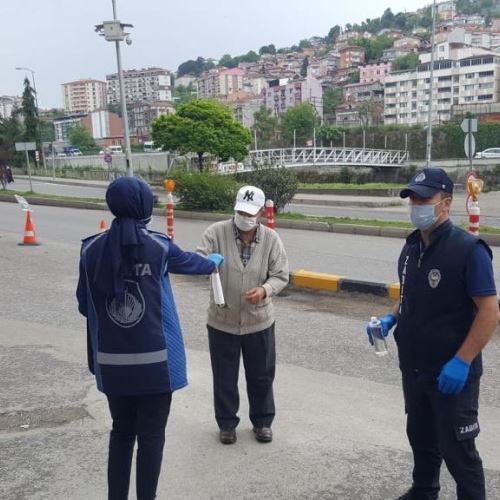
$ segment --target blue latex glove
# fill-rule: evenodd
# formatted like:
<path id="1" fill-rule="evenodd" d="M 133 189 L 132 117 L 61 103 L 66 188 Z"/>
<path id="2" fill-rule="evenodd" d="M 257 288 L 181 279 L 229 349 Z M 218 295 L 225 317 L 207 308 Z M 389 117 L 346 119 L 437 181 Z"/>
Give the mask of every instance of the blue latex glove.
<path id="1" fill-rule="evenodd" d="M 438 378 L 438 388 L 441 393 L 446 394 L 457 394 L 461 392 L 467 380 L 470 368 L 470 364 L 466 362 L 457 356 L 456 356 L 444 365 Z"/>
<path id="2" fill-rule="evenodd" d="M 207 256 L 207 259 L 214 263 L 217 269 L 224 261 L 224 256 L 220 254 L 216 253 L 212 253 Z"/>
<path id="3" fill-rule="evenodd" d="M 392 314 L 388 314 L 378 318 L 381 323 L 382 329 L 383 337 L 387 337 L 390 331 L 394 326 L 397 322 L 396 316 Z M 366 331 L 370 344 L 373 345 L 373 340 L 370 332 L 369 323 L 366 328 Z"/>

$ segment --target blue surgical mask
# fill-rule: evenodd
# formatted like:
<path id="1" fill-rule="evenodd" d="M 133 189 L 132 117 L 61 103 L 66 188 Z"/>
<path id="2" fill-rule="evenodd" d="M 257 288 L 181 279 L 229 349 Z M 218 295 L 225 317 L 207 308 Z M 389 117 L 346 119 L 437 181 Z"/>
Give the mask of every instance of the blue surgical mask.
<path id="1" fill-rule="evenodd" d="M 435 215 L 435 207 L 442 203 L 445 200 L 441 200 L 441 201 L 435 204 L 415 205 L 410 203 L 409 207 L 410 209 L 410 218 L 412 223 L 417 229 L 425 231 L 429 229 L 438 221 L 439 215 Z"/>

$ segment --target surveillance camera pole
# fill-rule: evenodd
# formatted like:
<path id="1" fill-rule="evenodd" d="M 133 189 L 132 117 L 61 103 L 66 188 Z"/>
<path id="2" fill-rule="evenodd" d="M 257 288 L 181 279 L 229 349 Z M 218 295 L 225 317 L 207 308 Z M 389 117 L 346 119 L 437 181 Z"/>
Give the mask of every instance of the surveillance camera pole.
<path id="1" fill-rule="evenodd" d="M 124 129 L 124 137 L 127 174 L 133 177 L 133 168 L 130 141 L 130 136 L 124 83 L 121 58 L 120 43 L 129 35 L 123 29 L 127 27 L 132 27 L 132 25 L 122 23 L 117 19 L 116 0 L 112 0 L 113 16 L 113 21 L 104 22 L 102 25 L 96 25 L 96 31 L 103 35 L 107 41 L 113 41 L 115 42 L 120 95 L 122 118 Z"/>

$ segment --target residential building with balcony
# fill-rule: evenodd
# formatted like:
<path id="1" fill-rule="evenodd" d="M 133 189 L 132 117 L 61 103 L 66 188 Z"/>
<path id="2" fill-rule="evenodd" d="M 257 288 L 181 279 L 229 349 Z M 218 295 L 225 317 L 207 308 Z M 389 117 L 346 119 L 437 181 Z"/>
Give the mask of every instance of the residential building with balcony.
<path id="1" fill-rule="evenodd" d="M 303 79 L 291 81 L 287 79 L 268 81 L 268 88 L 263 91 L 263 103 L 271 112 L 278 116 L 287 111 L 291 107 L 303 103 L 309 103 L 313 105 L 319 117 L 323 117 L 323 92 L 321 82 L 313 77 L 309 76 Z"/>
<path id="2" fill-rule="evenodd" d="M 65 113 L 70 114 L 87 113 L 106 108 L 106 83 L 95 79 L 81 79 L 76 81 L 62 84 L 62 93 Z"/>
<path id="3" fill-rule="evenodd" d="M 243 84 L 245 72 L 242 68 L 233 68 L 229 69 L 214 69 L 203 73 L 197 80 L 198 98 L 214 98 L 227 99 L 231 94 L 243 91 Z"/>
<path id="4" fill-rule="evenodd" d="M 360 84 L 367 84 L 377 82 L 383 83 L 385 79 L 386 75 L 390 73 L 392 65 L 390 62 L 383 62 L 376 64 L 371 64 L 363 65 L 359 67 L 360 73 Z"/>
<path id="5" fill-rule="evenodd" d="M 471 104 L 486 104 L 500 102 L 500 55 L 479 49 L 458 49 L 450 54 L 455 58 L 434 61 L 433 91 L 431 96 L 430 73 L 430 54 L 422 54 L 420 63 L 415 71 L 395 72 L 386 77 L 384 85 L 384 124 L 425 124 L 428 118 L 429 104 L 432 98 L 432 123 L 439 123 L 449 121 L 453 114 L 453 107 Z"/>
<path id="6" fill-rule="evenodd" d="M 11 117 L 13 113 L 16 109 L 20 109 L 22 105 L 22 98 L 18 96 L 7 96 L 3 95 L 5 96 L 0 96 L 0 118 L 7 119 Z"/>
<path id="7" fill-rule="evenodd" d="M 151 138 L 151 126 L 153 121 L 160 116 L 174 113 L 175 109 L 171 103 L 167 101 L 144 102 L 134 102 L 128 106 L 129 127 L 132 135 L 136 136 L 139 143 L 150 140 Z"/>
<path id="8" fill-rule="evenodd" d="M 172 80 L 170 71 L 162 68 L 152 68 L 127 70 L 123 72 L 125 93 L 127 103 L 138 102 L 172 101 Z M 106 75 L 107 89 L 107 100 L 108 104 L 120 104 L 120 88 L 119 86 L 118 73 Z"/>
<path id="9" fill-rule="evenodd" d="M 365 63 L 365 50 L 363 47 L 353 46 L 347 46 L 338 50 L 340 58 L 339 65 L 339 70 L 346 70 L 350 68 L 359 66 Z"/>

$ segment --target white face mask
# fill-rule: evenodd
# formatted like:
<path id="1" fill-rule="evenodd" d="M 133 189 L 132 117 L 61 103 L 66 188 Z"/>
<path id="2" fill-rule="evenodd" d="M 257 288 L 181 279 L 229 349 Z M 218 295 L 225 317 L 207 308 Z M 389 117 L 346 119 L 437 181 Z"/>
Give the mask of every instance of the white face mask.
<path id="1" fill-rule="evenodd" d="M 238 229 L 242 231 L 249 231 L 253 229 L 254 229 L 258 222 L 257 221 L 257 216 L 253 217 L 249 217 L 243 216 L 236 212 L 234 217 L 234 221 Z"/>
<path id="2" fill-rule="evenodd" d="M 431 228 L 437 221 L 439 217 L 435 212 L 435 208 L 446 200 L 442 200 L 436 204 L 414 205 L 410 203 L 409 207 L 410 213 L 410 218 L 413 225 L 418 229 L 425 231 Z"/>

